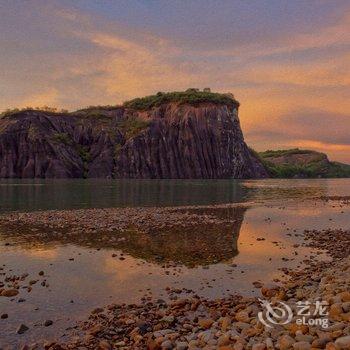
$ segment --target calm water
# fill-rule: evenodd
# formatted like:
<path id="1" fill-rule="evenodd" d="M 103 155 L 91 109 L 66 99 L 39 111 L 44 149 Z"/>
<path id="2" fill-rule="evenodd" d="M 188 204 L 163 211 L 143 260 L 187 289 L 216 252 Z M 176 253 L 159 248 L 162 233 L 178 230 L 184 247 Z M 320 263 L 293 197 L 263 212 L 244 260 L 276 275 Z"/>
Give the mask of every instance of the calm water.
<path id="1" fill-rule="evenodd" d="M 308 198 L 326 195 L 350 195 L 350 179 L 294 180 L 253 180 L 249 181 L 235 180 L 82 180 L 0 180 L 0 211 L 11 211 L 15 210 L 26 211 L 52 209 L 83 208 L 132 206 L 164 206 L 187 205 L 200 205 L 222 203 L 236 203 L 256 200 L 296 198 Z"/>
<path id="2" fill-rule="evenodd" d="M 283 276 L 279 268 L 302 266 L 304 259 L 320 253 L 319 258 L 327 259 L 326 255 L 304 247 L 295 248 L 302 240 L 300 235 L 304 229 L 350 228 L 350 207 L 309 199 L 329 195 L 350 195 L 350 180 L 280 180 L 246 181 L 71 181 L 0 181 L 1 211 L 98 207 L 176 205 L 225 203 L 232 202 L 240 203 L 230 214 L 236 219 L 227 233 L 213 237 L 211 233 L 194 230 L 189 234 L 175 236 L 171 232 L 160 235 L 142 234 L 120 242 L 114 239 L 113 233 L 80 237 L 68 237 L 49 232 L 36 232 L 10 231 L 0 228 L 0 282 L 4 281 L 5 276 L 29 274 L 27 281 L 34 279 L 38 280 L 30 293 L 21 288 L 18 296 L 12 299 L 0 297 L 0 314 L 8 312 L 9 318 L 0 322 L 0 346 L 11 346 L 15 349 L 26 342 L 52 339 L 65 333 L 65 329 L 86 316 L 93 308 L 113 302 L 139 302 L 142 296 L 167 299 L 167 295 L 164 291 L 165 287 L 188 288 L 203 296 L 214 298 L 236 292 L 257 296 L 257 291 L 251 283 L 255 281 L 267 282 Z M 24 335 L 17 335 L 16 330 L 22 322 L 30 328 Z M 197 263 L 194 267 L 188 264 L 187 256 L 197 254 Z M 43 322 L 49 319 L 55 322 L 52 327 L 44 327 Z M 170 260 L 177 260 L 177 266 L 163 267 Z M 45 271 L 45 276 L 39 276 L 38 271 Z M 44 279 L 49 287 L 40 285 Z M 202 260 L 210 265 L 202 266 Z M 216 254 L 221 248 L 222 254 Z M 26 301 L 19 302 L 20 297 Z"/>

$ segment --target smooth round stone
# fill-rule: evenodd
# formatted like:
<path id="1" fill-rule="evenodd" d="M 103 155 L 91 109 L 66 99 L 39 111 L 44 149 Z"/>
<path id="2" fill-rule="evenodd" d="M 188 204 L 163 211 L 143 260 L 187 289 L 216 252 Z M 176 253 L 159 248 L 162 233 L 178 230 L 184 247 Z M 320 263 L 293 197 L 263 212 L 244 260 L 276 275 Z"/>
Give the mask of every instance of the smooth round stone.
<path id="1" fill-rule="evenodd" d="M 173 349 L 173 345 L 171 341 L 169 340 L 167 340 L 161 343 L 161 348 L 165 350 L 169 350 Z"/>
<path id="2" fill-rule="evenodd" d="M 303 341 L 299 342 L 297 342 L 293 344 L 293 349 L 296 350 L 310 350 L 311 348 L 311 344 L 307 342 Z"/>
<path id="3" fill-rule="evenodd" d="M 179 350 L 187 350 L 188 348 L 188 344 L 185 342 L 180 342 L 176 343 L 176 349 Z"/>
<path id="4" fill-rule="evenodd" d="M 335 342 L 335 346 L 336 344 L 337 349 L 350 349 L 350 336 L 339 337 Z"/>

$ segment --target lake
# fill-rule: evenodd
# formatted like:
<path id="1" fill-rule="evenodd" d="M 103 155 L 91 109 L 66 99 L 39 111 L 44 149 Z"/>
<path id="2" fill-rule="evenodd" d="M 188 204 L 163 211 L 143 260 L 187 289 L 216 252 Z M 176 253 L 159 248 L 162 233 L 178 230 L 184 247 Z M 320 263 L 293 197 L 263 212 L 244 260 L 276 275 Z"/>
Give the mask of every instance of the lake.
<path id="1" fill-rule="evenodd" d="M 307 198 L 330 195 L 350 195 L 350 180 L 346 179 L 278 180 L 273 179 L 263 180 L 84 180 L 80 179 L 72 180 L 4 180 L 0 181 L 0 212 L 17 210 L 22 211 L 83 208 L 134 206 L 157 206 L 202 205 L 222 203 L 238 203 L 259 200 L 282 200 L 290 198 Z"/>
<path id="2" fill-rule="evenodd" d="M 0 297 L 0 314 L 8 313 L 9 318 L 0 320 L 0 346 L 18 346 L 26 342 L 63 336 L 67 328 L 73 326 L 77 320 L 82 319 L 94 308 L 114 302 L 119 303 L 140 302 L 141 298 L 167 298 L 164 288 L 185 288 L 205 297 L 213 298 L 236 293 L 258 296 L 258 290 L 253 285 L 254 280 L 264 282 L 283 278 L 283 267 L 296 268 L 303 266 L 303 260 L 316 255 L 320 259 L 329 259 L 325 253 L 301 246 L 304 229 L 349 228 L 349 207 L 342 207 L 337 203 L 320 200 L 324 196 L 350 196 L 350 179 L 318 180 L 160 180 L 95 180 L 0 180 L 0 210 L 3 215 L 12 211 L 33 211 L 37 210 L 124 207 L 202 206 L 194 210 L 210 213 L 215 209 L 208 207 L 214 204 L 236 203 L 232 210 L 225 212 L 232 220 L 226 231 L 207 232 L 195 227 L 189 232 L 166 230 L 158 234 L 143 232 L 137 234 L 124 232 L 122 239 L 114 239 L 115 232 L 107 232 L 103 234 L 67 235 L 51 230 L 44 232 L 25 228 L 11 229 L 0 227 L 0 282 L 6 285 L 8 276 L 30 275 L 21 285 L 19 297 L 11 298 Z M 15 334 L 20 323 L 26 324 L 30 329 L 23 335 Z M 22 287 L 30 280 L 35 280 L 30 293 Z M 53 326 L 43 327 L 44 320 L 53 320 Z M 194 262 L 188 259 L 189 255 L 198 256 Z"/>

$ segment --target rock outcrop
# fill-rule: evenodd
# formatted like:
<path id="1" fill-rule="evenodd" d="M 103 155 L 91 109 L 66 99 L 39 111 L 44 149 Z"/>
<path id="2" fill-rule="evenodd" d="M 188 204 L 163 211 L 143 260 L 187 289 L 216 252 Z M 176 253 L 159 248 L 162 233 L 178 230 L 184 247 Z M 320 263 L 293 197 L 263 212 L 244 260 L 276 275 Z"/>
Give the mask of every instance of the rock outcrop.
<path id="1" fill-rule="evenodd" d="M 238 117 L 238 105 L 203 101 L 195 104 L 169 102 L 143 110 L 125 107 L 92 108 L 71 113 L 53 113 L 36 110 L 27 110 L 7 114 L 0 119 L 0 178 L 174 178 L 185 179 L 204 178 L 253 178 L 266 177 L 267 173 L 259 160 L 248 148 L 244 140 Z"/>

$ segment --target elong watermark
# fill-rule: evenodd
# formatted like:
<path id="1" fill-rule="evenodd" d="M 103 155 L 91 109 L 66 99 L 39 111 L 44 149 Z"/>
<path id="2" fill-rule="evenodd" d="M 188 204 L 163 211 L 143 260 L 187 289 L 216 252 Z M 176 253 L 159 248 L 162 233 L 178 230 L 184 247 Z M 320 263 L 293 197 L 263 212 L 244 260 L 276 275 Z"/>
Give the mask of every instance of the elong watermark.
<path id="1" fill-rule="evenodd" d="M 266 300 L 259 299 L 260 303 L 264 310 L 258 313 L 258 320 L 267 327 L 272 328 L 276 325 L 285 325 L 291 323 L 292 319 L 297 325 L 320 326 L 325 329 L 329 327 L 328 312 L 329 304 L 325 301 L 316 301 L 312 303 L 309 301 L 298 301 L 295 305 L 295 311 L 294 313 L 292 307 L 284 302 L 280 301 L 275 304 L 273 304 Z"/>

